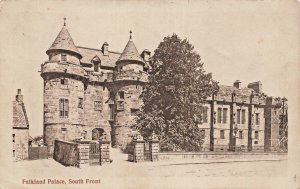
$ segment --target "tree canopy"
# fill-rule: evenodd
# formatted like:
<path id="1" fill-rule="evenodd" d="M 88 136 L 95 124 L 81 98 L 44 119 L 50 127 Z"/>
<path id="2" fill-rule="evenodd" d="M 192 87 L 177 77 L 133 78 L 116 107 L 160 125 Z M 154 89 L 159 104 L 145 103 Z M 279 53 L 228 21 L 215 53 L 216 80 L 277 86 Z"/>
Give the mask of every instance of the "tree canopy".
<path id="1" fill-rule="evenodd" d="M 193 151 L 200 151 L 203 140 L 203 137 L 198 126 L 201 113 L 201 107 L 206 98 L 218 90 L 217 82 L 214 81 L 211 74 L 204 71 L 200 55 L 194 51 L 194 46 L 186 39 L 181 40 L 175 33 L 171 36 L 165 37 L 154 52 L 151 63 L 151 69 L 149 77 L 149 83 L 147 83 L 141 96 L 143 100 L 144 105 L 141 111 L 138 115 L 137 128 L 145 137 L 149 136 L 153 131 L 160 136 L 161 149 L 168 151 L 176 150 Z"/>

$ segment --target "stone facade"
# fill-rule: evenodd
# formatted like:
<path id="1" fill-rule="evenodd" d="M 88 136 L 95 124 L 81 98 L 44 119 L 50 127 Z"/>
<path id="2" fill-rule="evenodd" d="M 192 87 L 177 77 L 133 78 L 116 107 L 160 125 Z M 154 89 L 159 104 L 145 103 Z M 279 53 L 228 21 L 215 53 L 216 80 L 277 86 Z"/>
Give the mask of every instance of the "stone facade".
<path id="1" fill-rule="evenodd" d="M 241 88 L 241 82 L 237 81 L 231 86 L 221 86 L 218 93 L 207 99 L 202 108 L 201 122 L 199 126 L 204 135 L 203 151 L 272 151 L 271 148 L 278 140 L 279 136 L 279 114 L 280 107 L 276 106 L 272 102 L 273 97 L 269 97 L 262 92 L 262 86 L 261 82 L 250 83 L 246 88 Z"/>
<path id="2" fill-rule="evenodd" d="M 149 63 L 151 59 L 149 50 L 145 50 L 139 55 L 131 36 L 122 53 L 113 52 L 108 50 L 109 45 L 105 42 L 100 49 L 95 49 L 76 46 L 73 41 L 65 25 L 64 25 L 51 47 L 46 52 L 50 59 L 41 65 L 41 75 L 44 80 L 44 141 L 51 151 L 55 139 L 70 141 L 79 139 L 98 140 L 104 132 L 109 136 L 113 147 L 119 147 L 125 149 L 127 144 L 131 141 L 132 132 L 130 127 L 135 124 L 136 112 L 138 112 L 143 104 L 140 95 L 143 90 L 143 86 L 148 80 Z M 203 151 L 256 151 L 271 150 L 271 146 L 277 141 L 279 136 L 277 107 L 273 105 L 269 97 L 262 92 L 262 82 L 251 83 L 245 88 L 241 88 L 241 82 L 237 81 L 231 86 L 221 86 L 219 92 L 207 99 L 203 105 L 202 120 L 199 126 L 204 136 Z"/>
<path id="3" fill-rule="evenodd" d="M 29 135 L 29 124 L 26 112 L 25 106 L 23 102 L 23 95 L 21 95 L 21 89 L 18 89 L 18 93 L 17 93 L 15 101 L 13 101 L 13 131 L 12 135 L 13 149 L 13 157 L 15 161 L 23 160 L 28 159 Z"/>
<path id="4" fill-rule="evenodd" d="M 46 52 L 50 59 L 41 65 L 41 75 L 44 80 L 44 140 L 46 145 L 53 151 L 53 143 L 55 139 L 70 141 L 79 139 L 94 140 L 98 140 L 104 131 L 111 140 L 114 147 L 126 148 L 131 139 L 131 127 L 135 122 L 136 112 L 140 110 L 142 103 L 140 96 L 143 89 L 143 84 L 147 82 L 150 52 L 146 50 L 141 54 L 139 54 L 130 36 L 130 39 L 122 53 L 113 52 L 108 50 L 108 43 L 104 43 L 101 49 L 94 49 L 83 47 L 79 47 L 75 45 L 65 25 L 60 32 L 52 45 Z"/>

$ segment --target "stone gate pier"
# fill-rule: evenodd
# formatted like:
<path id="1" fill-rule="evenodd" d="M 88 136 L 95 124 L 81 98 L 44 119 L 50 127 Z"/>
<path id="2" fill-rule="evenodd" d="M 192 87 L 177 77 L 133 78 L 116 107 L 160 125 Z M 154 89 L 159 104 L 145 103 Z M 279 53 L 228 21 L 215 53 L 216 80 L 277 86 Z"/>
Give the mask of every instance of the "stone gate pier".
<path id="1" fill-rule="evenodd" d="M 130 149 L 128 155 L 128 160 L 136 163 L 146 161 L 158 161 L 159 151 L 159 141 L 157 135 L 153 132 L 149 138 L 148 139 L 144 139 L 141 135 L 142 134 L 138 133 L 134 136 L 130 146 Z"/>
<path id="2" fill-rule="evenodd" d="M 58 162 L 66 166 L 84 167 L 87 166 L 97 166 L 111 163 L 109 147 L 110 145 L 110 141 L 105 133 L 99 140 L 87 140 L 69 141 L 55 140 L 54 145 L 54 151 L 53 158 Z"/>

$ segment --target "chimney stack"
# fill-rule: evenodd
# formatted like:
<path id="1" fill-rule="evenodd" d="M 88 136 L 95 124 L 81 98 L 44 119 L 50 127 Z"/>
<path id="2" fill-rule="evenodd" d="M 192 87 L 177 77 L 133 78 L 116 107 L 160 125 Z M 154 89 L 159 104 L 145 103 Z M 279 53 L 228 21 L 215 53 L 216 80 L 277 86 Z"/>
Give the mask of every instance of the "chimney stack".
<path id="1" fill-rule="evenodd" d="M 145 51 L 144 49 L 141 55 L 141 57 L 145 60 L 143 61 L 149 62 L 150 57 L 151 53 L 148 49 L 145 49 Z"/>
<path id="2" fill-rule="evenodd" d="M 258 93 L 262 93 L 262 85 L 261 81 L 257 81 L 257 82 L 250 83 L 248 84 L 248 88 L 250 88 L 254 90 L 254 91 Z"/>
<path id="3" fill-rule="evenodd" d="M 106 42 L 104 42 L 102 46 L 102 52 L 104 56 L 108 56 L 109 55 L 108 48 L 109 44 Z"/>
<path id="4" fill-rule="evenodd" d="M 238 80 L 236 80 L 233 85 L 235 87 L 239 89 L 241 88 L 241 82 Z"/>
<path id="5" fill-rule="evenodd" d="M 23 95 L 21 95 L 21 89 L 19 89 L 17 90 L 16 101 L 18 102 L 22 102 L 23 100 Z"/>

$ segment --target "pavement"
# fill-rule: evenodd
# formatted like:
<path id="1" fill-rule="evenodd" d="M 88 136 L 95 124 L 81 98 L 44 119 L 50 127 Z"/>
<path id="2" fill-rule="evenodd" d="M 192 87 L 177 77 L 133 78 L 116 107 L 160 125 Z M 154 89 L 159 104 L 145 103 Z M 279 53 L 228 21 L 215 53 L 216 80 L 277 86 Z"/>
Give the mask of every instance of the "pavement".
<path id="1" fill-rule="evenodd" d="M 127 154 L 122 154 L 118 149 L 111 149 L 111 156 L 113 163 L 100 166 L 89 166 L 81 168 L 71 167 L 65 167 L 52 159 L 48 159 L 16 162 L 8 165 L 4 175 L 0 175 L 2 188 L 83 188 L 236 188 L 286 188 L 286 185 L 276 184 L 278 182 L 283 184 L 287 182 L 287 160 L 243 160 L 239 159 L 221 160 L 202 160 L 190 159 L 166 161 L 150 162 L 135 163 L 127 161 Z M 23 184 L 23 179 L 61 179 L 66 181 L 66 185 L 56 184 L 32 185 Z M 70 180 L 83 180 L 85 183 L 87 179 L 93 181 L 100 180 L 101 182 L 97 184 L 86 183 L 80 184 L 68 184 Z"/>

